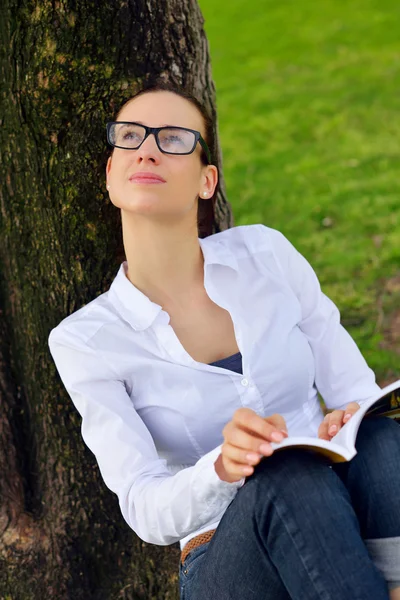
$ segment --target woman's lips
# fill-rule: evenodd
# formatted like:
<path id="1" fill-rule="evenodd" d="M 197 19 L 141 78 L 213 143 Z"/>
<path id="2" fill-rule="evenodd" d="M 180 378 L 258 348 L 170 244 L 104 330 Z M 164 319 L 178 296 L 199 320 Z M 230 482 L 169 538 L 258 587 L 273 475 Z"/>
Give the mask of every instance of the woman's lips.
<path id="1" fill-rule="evenodd" d="M 137 184 L 160 184 L 165 183 L 161 181 L 156 179 L 142 178 L 138 178 L 136 179 L 131 179 L 130 181 Z"/>
<path id="2" fill-rule="evenodd" d="M 130 181 L 134 183 L 156 183 L 160 184 L 161 183 L 165 183 L 165 181 L 160 178 L 155 177 L 151 176 L 143 176 L 137 175 L 130 178 Z"/>

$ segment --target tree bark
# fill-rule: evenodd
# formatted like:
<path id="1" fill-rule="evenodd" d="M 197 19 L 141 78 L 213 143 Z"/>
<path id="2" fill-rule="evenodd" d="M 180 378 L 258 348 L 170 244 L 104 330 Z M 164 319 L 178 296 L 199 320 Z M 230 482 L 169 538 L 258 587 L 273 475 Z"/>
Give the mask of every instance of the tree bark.
<path id="1" fill-rule="evenodd" d="M 49 333 L 62 319 L 107 290 L 119 267 L 117 252 L 122 240 L 120 214 L 108 199 L 105 188 L 106 141 L 104 124 L 141 85 L 156 76 L 186 86 L 210 107 L 218 130 L 208 44 L 203 28 L 203 18 L 195 0 L 63 0 L 3 0 L 0 15 L 0 160 L 2 168 L 0 191 L 0 598 L 13 600 L 50 599 L 178 599 L 179 544 L 164 547 L 143 543 L 123 520 L 116 497 L 103 483 L 94 457 L 81 439 L 80 420 L 58 376 L 47 345 Z M 221 168 L 221 154 L 218 145 L 218 162 L 221 186 L 216 208 L 216 222 L 220 230 L 233 226 L 232 212 L 225 194 Z"/>

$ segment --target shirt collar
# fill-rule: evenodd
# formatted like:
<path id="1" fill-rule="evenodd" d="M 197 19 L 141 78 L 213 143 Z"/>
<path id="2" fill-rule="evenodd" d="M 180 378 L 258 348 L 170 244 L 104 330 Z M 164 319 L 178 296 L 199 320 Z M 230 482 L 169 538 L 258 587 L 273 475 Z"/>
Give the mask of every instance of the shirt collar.
<path id="1" fill-rule="evenodd" d="M 142 292 L 130 282 L 126 275 L 128 269 L 128 265 L 127 261 L 123 261 L 109 289 L 108 297 L 118 311 L 130 324 L 134 329 L 140 331 L 150 327 L 162 309 L 161 306 L 153 302 Z M 198 238 L 204 257 L 204 270 L 206 271 L 208 265 L 215 264 L 226 266 L 238 271 L 238 263 L 236 257 L 228 246 L 220 240 L 216 239 L 216 234 L 203 238 Z"/>

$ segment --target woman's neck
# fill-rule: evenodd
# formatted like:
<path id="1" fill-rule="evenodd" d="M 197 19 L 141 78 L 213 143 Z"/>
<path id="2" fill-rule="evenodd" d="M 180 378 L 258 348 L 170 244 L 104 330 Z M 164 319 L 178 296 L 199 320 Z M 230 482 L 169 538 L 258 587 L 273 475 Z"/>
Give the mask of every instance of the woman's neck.
<path id="1" fill-rule="evenodd" d="M 123 219 L 123 233 L 124 247 L 127 263 L 127 277 L 131 283 L 146 295 L 154 302 L 161 305 L 177 303 L 185 305 L 204 288 L 204 258 L 198 238 L 197 228 L 172 226 L 167 227 L 157 226 L 149 219 L 142 219 L 139 227 L 136 219 L 134 225 Z"/>

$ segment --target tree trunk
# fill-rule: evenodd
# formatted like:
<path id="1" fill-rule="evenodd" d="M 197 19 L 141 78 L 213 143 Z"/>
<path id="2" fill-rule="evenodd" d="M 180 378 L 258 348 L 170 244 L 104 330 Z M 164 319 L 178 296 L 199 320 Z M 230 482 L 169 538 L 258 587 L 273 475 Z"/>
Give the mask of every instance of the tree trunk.
<path id="1" fill-rule="evenodd" d="M 0 125 L 0 339 L 0 598 L 12 600 L 51 599 L 178 599 L 179 543 L 165 548 L 142 542 L 123 520 L 116 497 L 103 483 L 94 456 L 81 440 L 80 419 L 57 375 L 47 344 L 49 333 L 62 319 L 107 290 L 117 272 L 122 235 L 120 216 L 105 192 L 106 139 L 105 123 L 142 83 L 157 76 L 186 86 L 213 109 L 216 131 L 215 90 L 211 76 L 210 57 L 201 14 L 195 0 L 122 0 L 118 3 L 104 0 L 3 0 L 0 15 L 0 68 L 1 86 Z M 217 200 L 216 221 L 221 231 L 234 225 L 220 170 L 221 191 Z"/>

